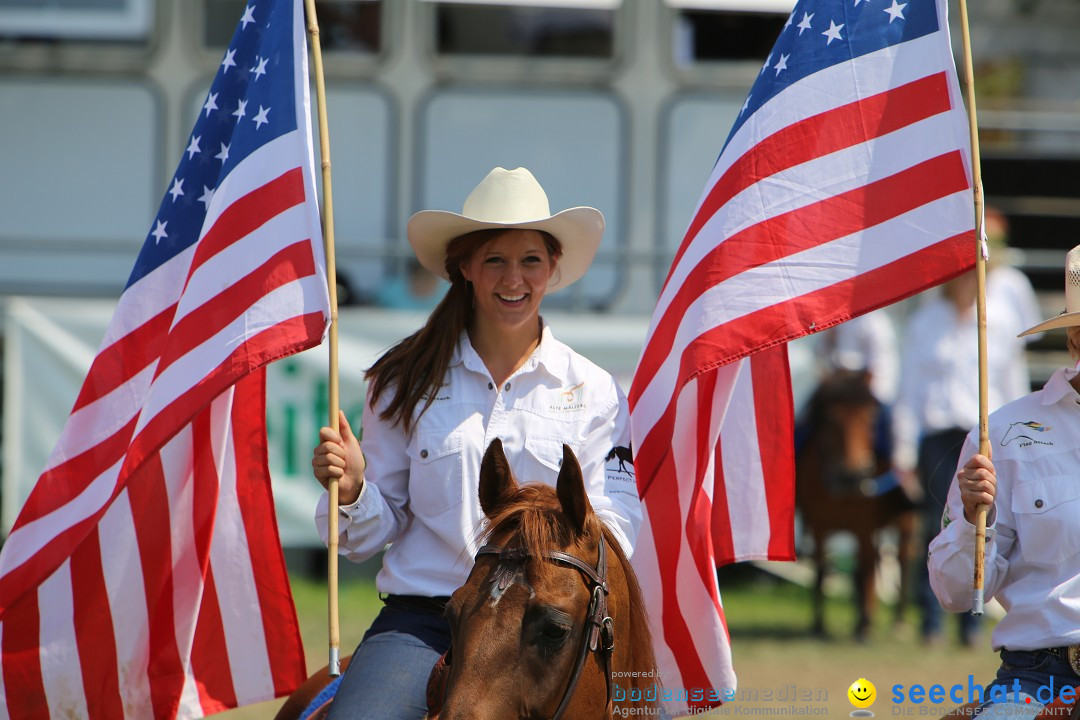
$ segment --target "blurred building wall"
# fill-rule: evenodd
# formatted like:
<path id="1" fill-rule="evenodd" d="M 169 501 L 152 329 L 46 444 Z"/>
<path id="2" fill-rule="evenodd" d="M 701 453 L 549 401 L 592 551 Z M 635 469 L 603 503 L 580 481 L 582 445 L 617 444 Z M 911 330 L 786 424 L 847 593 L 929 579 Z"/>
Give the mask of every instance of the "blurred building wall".
<path id="1" fill-rule="evenodd" d="M 554 209 L 589 203 L 603 210 L 609 226 L 597 261 L 585 282 L 552 302 L 568 307 L 643 313 L 649 312 L 712 163 L 787 13 L 773 0 L 757 13 L 724 10 L 732 0 L 716 0 L 713 11 L 682 9 L 678 0 L 581 0 L 577 9 L 521 0 L 502 6 L 455 4 L 426 0 L 330 0 L 318 3 L 326 51 L 340 265 L 352 301 L 363 302 L 404 266 L 404 222 L 421 208 L 459 209 L 465 194 L 492 166 L 529 166 L 548 190 Z M 44 3 L 11 0 L 0 4 L 0 279 L 0 295 L 117 296 L 148 229 L 229 37 L 245 3 L 241 0 L 57 0 Z M 1029 271 L 1035 275 L 1059 265 L 1056 252 L 1075 243 L 1080 176 L 1080 3 L 1062 0 L 979 0 L 971 4 L 988 195 L 1014 219 L 1014 244 L 1028 251 Z M 1022 187 L 1013 180 L 1028 167 Z"/>

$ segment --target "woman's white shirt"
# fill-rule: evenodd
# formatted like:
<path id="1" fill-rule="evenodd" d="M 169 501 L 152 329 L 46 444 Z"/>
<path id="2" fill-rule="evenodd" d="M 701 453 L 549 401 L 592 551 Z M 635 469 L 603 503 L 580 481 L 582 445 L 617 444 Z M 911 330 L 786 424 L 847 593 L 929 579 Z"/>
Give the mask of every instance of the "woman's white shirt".
<path id="1" fill-rule="evenodd" d="M 367 463 L 364 488 L 356 502 L 339 510 L 339 552 L 352 560 L 363 561 L 388 545 L 376 583 L 380 592 L 429 596 L 449 595 L 467 579 L 485 518 L 478 501 L 478 480 L 482 455 L 492 440 L 500 438 L 513 471 L 520 482 L 542 481 L 554 486 L 562 459 L 562 444 L 569 445 L 579 460 L 591 505 L 630 555 L 642 517 L 632 465 L 613 454 L 614 447 L 630 447 L 629 414 L 625 396 L 609 374 L 555 339 L 546 325 L 539 345 L 527 362 L 499 387 L 495 386 L 485 365 L 463 333 L 436 399 L 416 422 L 410 436 L 377 417 L 391 394 L 384 393 L 378 406 L 365 405 L 362 445 Z M 316 524 L 323 541 L 327 541 L 328 499 L 325 493 L 316 509 Z"/>
<path id="2" fill-rule="evenodd" d="M 1076 521 L 1080 513 L 1080 446 L 1080 397 L 1069 383 L 1076 371 L 1061 369 L 1050 378 L 1044 388 L 1006 405 L 989 416 L 989 431 L 997 480 L 996 498 L 987 519 L 984 576 L 985 599 L 996 597 L 1008 613 L 993 630 L 992 647 L 1024 650 L 1068 645 L 1080 642 L 1080 524 Z M 931 586 L 945 608 L 954 612 L 969 611 L 973 596 L 975 529 L 965 518 L 957 482 L 951 484 L 941 532 L 930 545 L 928 561 Z M 978 448 L 977 428 L 968 434 L 958 465 L 962 468 Z"/>

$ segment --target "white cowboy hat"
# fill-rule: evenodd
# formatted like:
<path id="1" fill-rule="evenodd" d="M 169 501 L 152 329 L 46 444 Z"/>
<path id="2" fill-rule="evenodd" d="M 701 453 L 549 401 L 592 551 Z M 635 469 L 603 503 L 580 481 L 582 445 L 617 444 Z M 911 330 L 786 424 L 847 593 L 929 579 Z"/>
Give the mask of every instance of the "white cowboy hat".
<path id="1" fill-rule="evenodd" d="M 1066 300 L 1065 309 L 1062 313 L 1020 333 L 1019 337 L 1040 332 L 1047 330 L 1080 325 L 1080 245 L 1070 250 L 1066 257 L 1065 270 L 1065 292 Z"/>
<path id="2" fill-rule="evenodd" d="M 564 288 L 582 277 L 595 256 L 604 231 L 604 218 L 599 210 L 589 207 L 574 207 L 552 215 L 546 193 L 531 173 L 522 167 L 510 171 L 496 166 L 473 191 L 465 201 L 461 214 L 432 210 L 418 212 L 409 219 L 407 226 L 408 239 L 420 263 L 431 272 L 445 279 L 449 279 L 445 266 L 447 246 L 452 239 L 477 230 L 497 228 L 533 229 L 548 232 L 560 242 L 562 250 L 557 269 L 548 288 L 548 293 Z"/>

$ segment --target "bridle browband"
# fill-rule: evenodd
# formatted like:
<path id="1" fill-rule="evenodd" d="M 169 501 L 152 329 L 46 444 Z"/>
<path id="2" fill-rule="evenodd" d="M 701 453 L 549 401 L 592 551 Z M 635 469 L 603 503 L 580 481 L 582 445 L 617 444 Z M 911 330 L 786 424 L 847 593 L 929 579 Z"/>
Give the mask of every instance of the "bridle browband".
<path id="1" fill-rule="evenodd" d="M 608 596 L 606 547 L 604 538 L 601 532 L 598 545 L 598 556 L 595 568 L 570 554 L 559 551 L 545 550 L 540 552 L 541 557 L 553 563 L 578 570 L 587 582 L 592 596 L 586 616 L 585 630 L 576 660 L 561 701 L 551 720 L 560 720 L 567 707 L 579 680 L 589 651 L 598 652 L 606 676 L 608 710 L 610 711 L 613 698 L 613 681 L 611 655 L 614 648 L 613 620 L 608 613 Z M 505 549 L 497 545 L 486 544 L 477 551 L 476 556 L 493 555 L 501 562 L 523 563 L 533 556 L 523 549 Z M 500 576 L 496 572 L 492 581 Z"/>

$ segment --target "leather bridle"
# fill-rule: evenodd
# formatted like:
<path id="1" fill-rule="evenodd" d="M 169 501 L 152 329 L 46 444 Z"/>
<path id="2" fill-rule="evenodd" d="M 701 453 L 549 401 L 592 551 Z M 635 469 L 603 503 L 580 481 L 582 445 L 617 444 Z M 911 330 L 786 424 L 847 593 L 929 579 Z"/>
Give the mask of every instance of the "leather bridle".
<path id="1" fill-rule="evenodd" d="M 608 710 L 610 714 L 613 697 L 613 679 L 611 657 L 614 646 L 613 620 L 608 613 L 608 597 L 606 545 L 602 534 L 598 544 L 598 557 L 595 569 L 583 561 L 565 552 L 547 550 L 540 552 L 541 557 L 553 563 L 578 570 L 583 576 L 592 596 L 586 616 L 584 632 L 578 654 L 561 701 L 551 720 L 560 720 L 568 705 L 581 675 L 589 651 L 597 652 L 606 677 Z M 532 556 L 523 549 L 505 549 L 496 545 L 488 544 L 477 550 L 477 558 L 483 555 L 494 555 L 500 563 L 523 563 Z M 492 578 L 492 582 L 501 576 L 497 573 Z"/>

